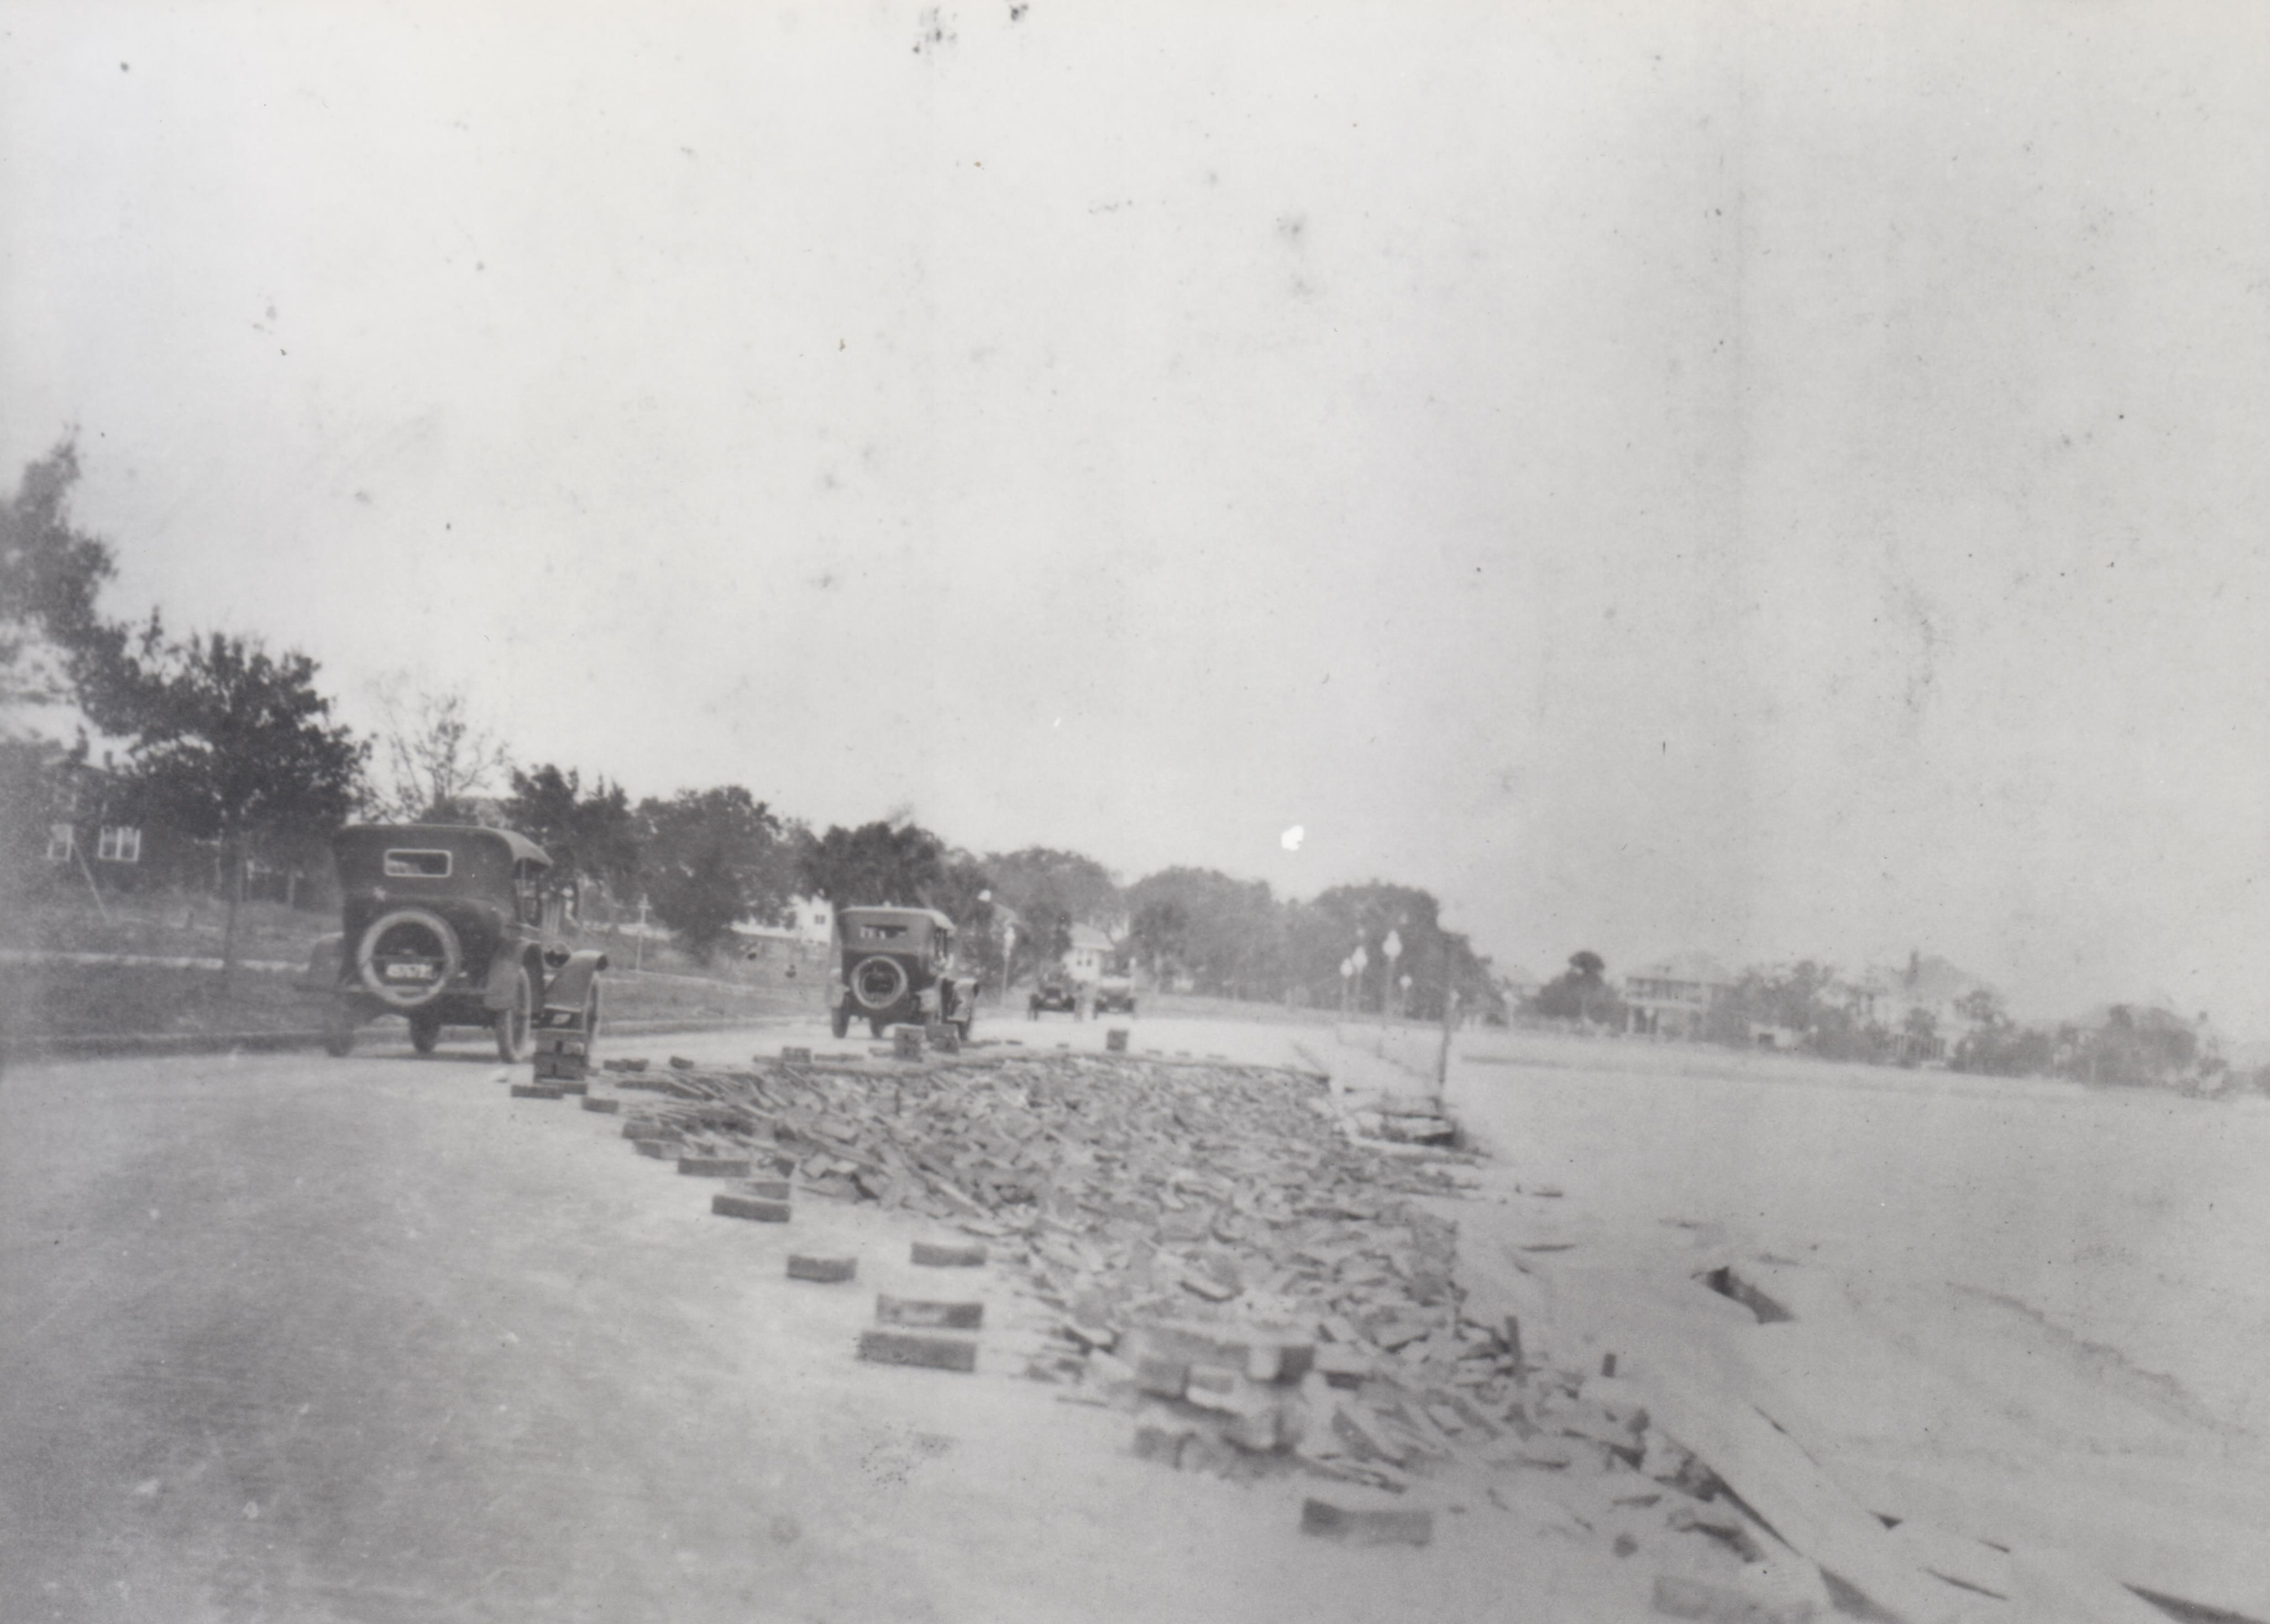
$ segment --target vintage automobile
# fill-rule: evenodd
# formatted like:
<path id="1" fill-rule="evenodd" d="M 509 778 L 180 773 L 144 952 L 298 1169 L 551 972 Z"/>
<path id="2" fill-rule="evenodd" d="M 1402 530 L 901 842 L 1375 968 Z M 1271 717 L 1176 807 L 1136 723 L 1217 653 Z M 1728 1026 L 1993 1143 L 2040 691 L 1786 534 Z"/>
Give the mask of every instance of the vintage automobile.
<path id="1" fill-rule="evenodd" d="M 979 978 L 954 974 L 954 925 L 946 916 L 930 908 L 899 907 L 848 907 L 836 909 L 832 948 L 831 1027 L 835 1037 L 844 1037 L 853 1019 L 864 1016 L 876 1037 L 893 1024 L 943 1022 L 967 1040 L 973 1020 Z"/>
<path id="2" fill-rule="evenodd" d="M 556 881 L 544 849 L 518 834 L 490 827 L 370 824 L 346 827 L 332 841 L 343 903 L 343 933 L 316 945 L 308 984 L 329 988 L 332 999 L 325 1046 L 334 1057 L 351 1052 L 360 1024 L 381 1015 L 403 1015 L 418 1053 L 431 1053 L 446 1025 L 492 1029 L 501 1059 L 516 1064 L 532 1057 L 538 1025 L 581 1033 L 582 1059 L 590 1064 L 599 1031 L 603 953 L 572 948 L 567 938 L 575 913 L 575 886 Z"/>
<path id="3" fill-rule="evenodd" d="M 1042 1012 L 1068 1011 L 1078 1020 L 1086 1018 L 1079 986 L 1061 967 L 1040 971 L 1028 1000 L 1028 1019 L 1036 1020 Z"/>
<path id="4" fill-rule="evenodd" d="M 1133 1016 L 1136 1012 L 1136 997 L 1132 978 L 1125 975 L 1105 975 L 1094 984 L 1092 1005 L 1093 1012 L 1099 1015 L 1116 1011 Z"/>

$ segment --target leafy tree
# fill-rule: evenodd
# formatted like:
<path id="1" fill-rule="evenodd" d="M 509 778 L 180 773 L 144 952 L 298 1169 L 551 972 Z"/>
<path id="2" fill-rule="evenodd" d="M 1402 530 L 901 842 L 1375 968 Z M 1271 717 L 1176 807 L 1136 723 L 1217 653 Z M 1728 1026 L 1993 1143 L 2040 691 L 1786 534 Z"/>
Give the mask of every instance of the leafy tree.
<path id="1" fill-rule="evenodd" d="M 1213 870 L 1176 866 L 1146 877 L 1127 888 L 1124 904 L 1130 911 L 1129 942 L 1139 958 L 1159 977 L 1187 975 L 1198 991 L 1215 996 L 1276 998 L 1285 988 L 1287 916 L 1265 881 L 1242 881 Z"/>
<path id="2" fill-rule="evenodd" d="M 649 798 L 637 809 L 644 836 L 642 876 L 656 913 L 686 947 L 706 961 L 729 937 L 734 923 L 747 917 L 768 923 L 782 923 L 794 887 L 794 857 L 781 819 L 742 786 L 730 785 L 702 790 L 686 790 L 668 800 Z"/>
<path id="3" fill-rule="evenodd" d="M 1129 929 L 1128 943 L 1135 961 L 1155 977 L 1174 974 L 1186 962 L 1192 921 L 1183 902 L 1171 896 L 1153 896 L 1135 909 Z"/>
<path id="4" fill-rule="evenodd" d="M 78 529 L 70 515 L 70 496 L 81 474 L 75 441 L 68 438 L 25 469 L 14 496 L 0 505 L 0 732 L 9 731 L 11 712 L 73 699 L 81 685 L 109 674 L 125 648 L 125 633 L 97 613 L 97 595 L 115 575 L 115 561 L 108 544 Z"/>
<path id="5" fill-rule="evenodd" d="M 1538 1013 L 1550 1018 L 1598 1022 L 1621 1020 L 1623 1007 L 1606 982 L 1606 960 L 1591 950 L 1581 950 L 1569 957 L 1567 969 L 1539 990 L 1532 1001 Z"/>
<path id="6" fill-rule="evenodd" d="M 1022 921 L 1016 965 L 1008 967 L 1012 975 L 1059 960 L 1071 951 L 1072 926 L 1084 923 L 1116 936 L 1123 931 L 1127 912 L 1119 887 L 1109 870 L 1094 859 L 1076 852 L 1033 846 L 1015 852 L 990 854 L 985 861 L 998 900 L 1015 910 Z"/>
<path id="7" fill-rule="evenodd" d="M 946 876 L 946 847 L 938 837 L 912 822 L 877 820 L 851 830 L 834 825 L 804 850 L 798 861 L 799 876 L 807 893 L 827 898 L 835 907 L 889 905 L 925 906 Z"/>
<path id="8" fill-rule="evenodd" d="M 501 738 L 475 722 L 468 697 L 459 690 L 408 692 L 398 679 L 382 688 L 382 741 L 388 781 L 374 798 L 375 809 L 382 818 L 402 821 L 454 824 L 480 821 L 473 798 L 502 785 L 512 770 L 508 752 Z"/>
<path id="9" fill-rule="evenodd" d="M 640 825 L 622 787 L 600 777 L 587 793 L 576 770 L 544 763 L 530 772 L 513 771 L 506 812 L 515 828 L 538 841 L 563 869 L 605 886 L 612 896 L 626 897 L 634 889 L 640 864 Z"/>
<path id="10" fill-rule="evenodd" d="M 1358 945 L 1363 946 L 1368 962 L 1354 990 L 1356 1005 L 1430 1020 L 1440 1018 L 1445 990 L 1457 989 L 1464 1008 L 1486 1010 L 1495 1007 L 1499 996 L 1486 967 L 1464 936 L 1443 928 L 1439 900 L 1424 889 L 1376 880 L 1328 889 L 1307 907 L 1311 917 L 1293 927 L 1298 945 L 1293 974 L 1316 997 L 1338 998 L 1339 962 Z M 1391 935 L 1398 940 L 1402 953 L 1391 963 L 1384 946 Z M 1413 982 L 1407 997 L 1397 983 L 1406 974 Z"/>
<path id="11" fill-rule="evenodd" d="M 233 980 L 237 921 L 248 861 L 279 844 L 318 839 L 346 820 L 361 794 L 369 745 L 331 719 L 332 701 L 315 689 L 316 662 L 294 650 L 272 657 L 256 640 L 214 634 L 168 640 L 155 615 L 104 688 L 97 721 L 126 740 L 125 797 L 144 821 L 162 823 L 185 835 L 217 841 L 223 855 L 226 894 L 222 982 L 225 992 Z"/>

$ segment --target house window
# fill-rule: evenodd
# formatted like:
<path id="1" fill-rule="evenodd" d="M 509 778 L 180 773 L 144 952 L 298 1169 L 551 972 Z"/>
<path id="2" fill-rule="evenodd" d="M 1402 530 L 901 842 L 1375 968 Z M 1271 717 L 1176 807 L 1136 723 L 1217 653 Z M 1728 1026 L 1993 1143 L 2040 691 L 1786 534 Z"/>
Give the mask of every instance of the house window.
<path id="1" fill-rule="evenodd" d="M 98 861 L 122 864 L 137 864 L 141 854 L 142 831 L 137 827 L 103 826 L 99 834 Z"/>
<path id="2" fill-rule="evenodd" d="M 70 862 L 75 849 L 75 833 L 73 826 L 68 823 L 56 823 L 50 826 L 45 856 L 48 862 L 60 864 Z"/>

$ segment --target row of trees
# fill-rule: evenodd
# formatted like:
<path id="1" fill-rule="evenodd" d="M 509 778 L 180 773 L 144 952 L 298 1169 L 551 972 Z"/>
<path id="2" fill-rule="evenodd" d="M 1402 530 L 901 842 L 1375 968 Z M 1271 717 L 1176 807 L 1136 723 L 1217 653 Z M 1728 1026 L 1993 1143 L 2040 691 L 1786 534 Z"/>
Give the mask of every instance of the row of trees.
<path id="1" fill-rule="evenodd" d="M 70 441 L 31 465 L 0 515 L 0 797 L 11 852 L 26 850 L 43 814 L 40 782 L 89 755 L 85 730 L 73 752 L 43 741 L 24 721 L 39 708 L 69 707 L 113 745 L 108 760 L 114 819 L 163 827 L 218 849 L 229 905 L 223 957 L 232 963 L 247 861 L 306 859 L 351 816 L 436 822 L 500 820 L 538 838 L 567 869 L 621 901 L 638 898 L 691 949 L 708 957 L 742 920 L 782 923 L 792 896 L 934 906 L 967 926 L 980 964 L 998 983 L 1067 953 L 1078 924 L 1104 931 L 1126 962 L 1212 994 L 1325 1004 L 1347 994 L 1361 1006 L 1432 1016 L 1454 988 L 1472 1010 L 1495 997 L 1488 970 L 1425 891 L 1381 883 L 1334 888 L 1309 903 L 1274 898 L 1267 886 L 1198 869 L 1172 868 L 1123 889 L 1103 864 L 1079 853 L 1042 848 L 978 856 L 903 818 L 816 831 L 731 783 L 634 802 L 621 784 L 553 762 L 520 769 L 459 693 L 386 690 L 380 735 L 363 738 L 339 719 L 308 655 L 269 652 L 257 639 L 217 633 L 175 636 L 158 616 L 131 627 L 104 619 L 98 600 L 116 571 L 110 546 L 75 525 L 69 501 L 81 468 Z M 1367 975 L 1344 986 L 1340 967 L 1361 946 Z M 1017 919 L 1013 962 L 1004 957 L 1005 909 Z"/>
<path id="2" fill-rule="evenodd" d="M 1829 965 L 1806 960 L 1792 964 L 1748 968 L 1730 985 L 1715 990 L 1702 1013 L 1701 1039 L 1748 1048 L 1762 1029 L 1792 1035 L 1800 1049 L 1824 1058 L 1880 1064 L 1913 1064 L 1922 1058 L 1943 1058 L 1953 1071 L 1994 1076 L 2060 1076 L 2097 1083 L 2214 1089 L 2228 1073 L 2225 1063 L 2201 1038 L 2207 1019 L 2193 1022 L 2164 1010 L 2115 1004 L 2099 1020 L 2032 1026 L 2014 1021 L 1992 990 L 1977 986 L 1949 1006 L 1952 1031 L 1943 1032 L 1932 1009 L 1913 1005 L 1902 1011 L 1895 1024 L 1875 1018 L 1876 1001 Z M 1536 1017 L 1621 1028 L 1628 1014 L 1599 955 L 1588 950 L 1572 955 L 1564 970 L 1530 997 L 1524 1012 Z"/>

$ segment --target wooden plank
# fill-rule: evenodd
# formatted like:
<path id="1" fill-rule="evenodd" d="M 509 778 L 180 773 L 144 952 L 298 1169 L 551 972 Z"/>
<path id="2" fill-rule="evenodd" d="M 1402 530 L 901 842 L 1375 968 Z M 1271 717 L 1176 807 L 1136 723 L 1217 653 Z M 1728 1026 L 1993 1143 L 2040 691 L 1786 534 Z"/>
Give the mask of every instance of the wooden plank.
<path id="1" fill-rule="evenodd" d="M 1628 1362 L 1628 1375 L 1647 1396 L 1654 1422 L 1695 1455 L 1788 1544 L 1872 1605 L 1903 1624 L 1943 1624 L 1977 1613 L 1984 1598 L 1968 1595 L 1916 1566 L 1876 1519 L 1829 1476 L 1788 1435 L 1777 1428 L 1739 1392 L 1697 1379 L 1673 1351 L 1639 1349 Z"/>
<path id="2" fill-rule="evenodd" d="M 2053 1476 L 2018 1478 L 1989 1464 L 1886 1451 L 1853 1450 L 1836 1453 L 1836 1470 L 1864 1502 L 1889 1516 L 1923 1518 L 1974 1539 L 2031 1553 L 2037 1568 L 2060 1552 L 2075 1569 L 2093 1569 L 2125 1583 L 2249 1620 L 2270 1620 L 2270 1546 L 2261 1537 L 2261 1524 L 2190 1507 L 2175 1509 L 2139 1499 L 2099 1500 L 2081 1480 L 2086 1463 L 2069 1463 Z"/>

